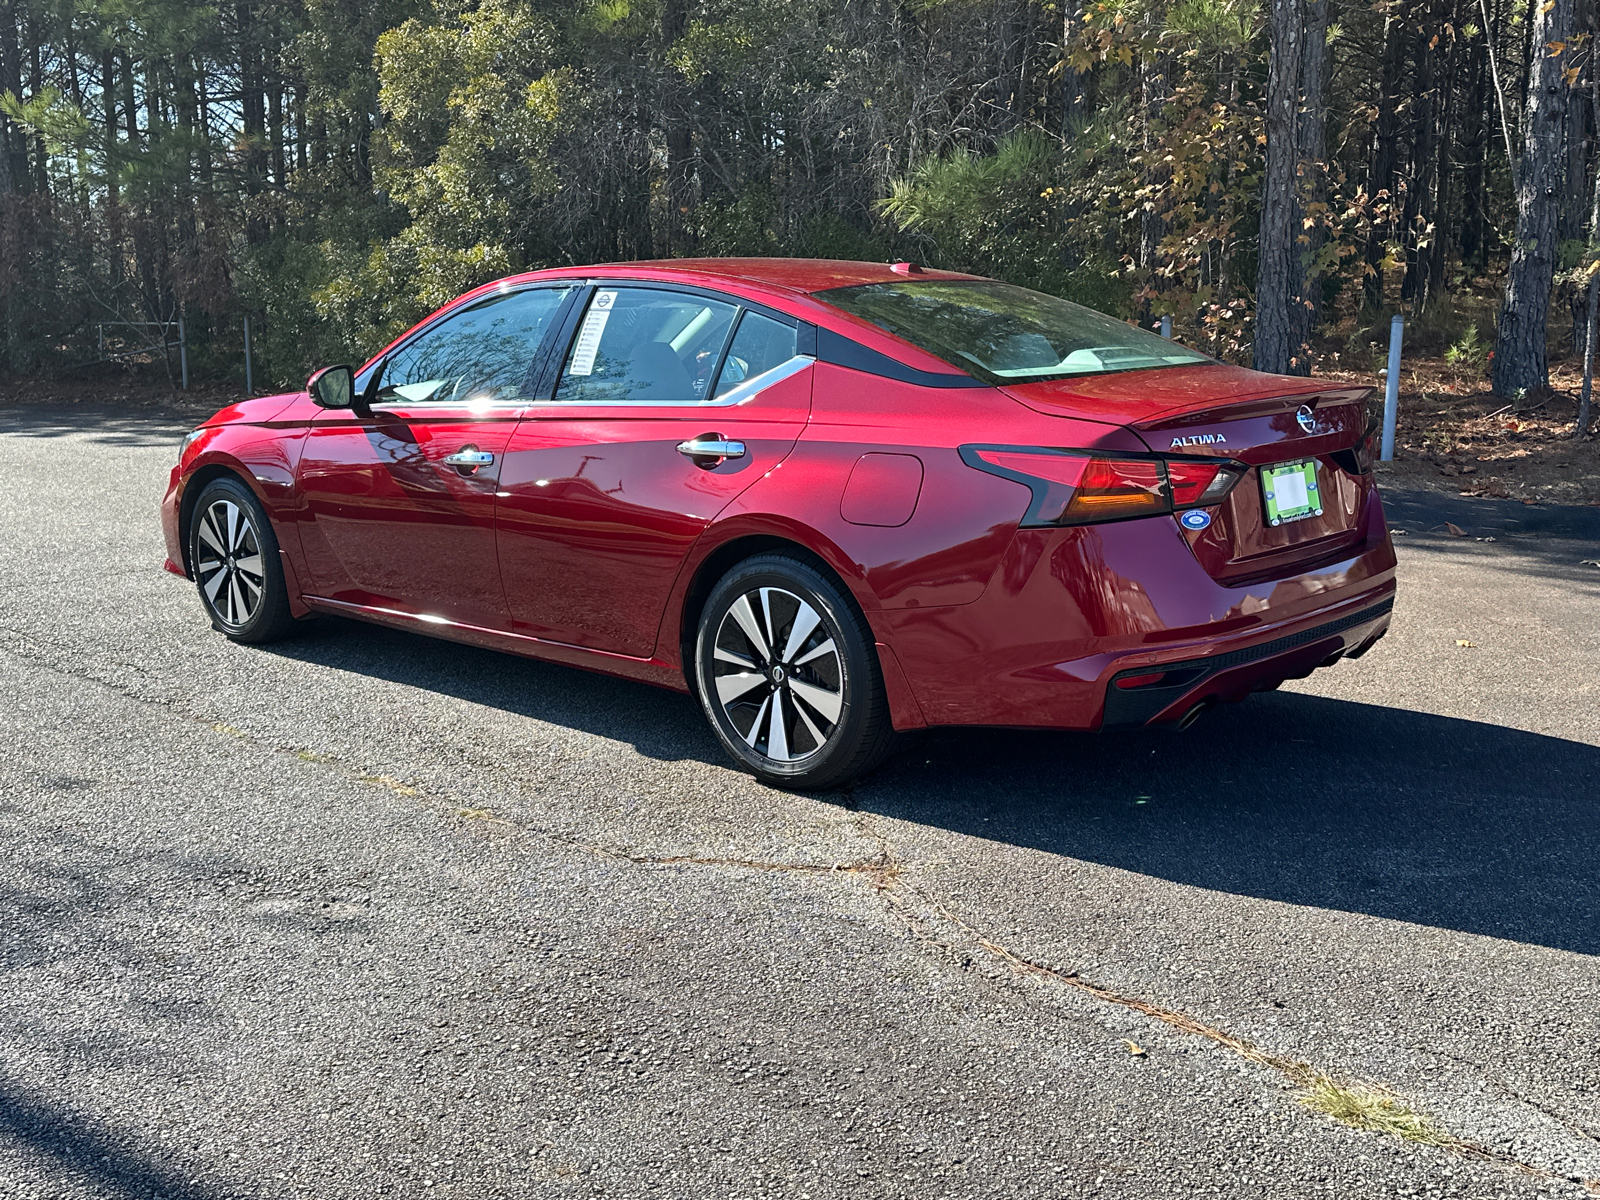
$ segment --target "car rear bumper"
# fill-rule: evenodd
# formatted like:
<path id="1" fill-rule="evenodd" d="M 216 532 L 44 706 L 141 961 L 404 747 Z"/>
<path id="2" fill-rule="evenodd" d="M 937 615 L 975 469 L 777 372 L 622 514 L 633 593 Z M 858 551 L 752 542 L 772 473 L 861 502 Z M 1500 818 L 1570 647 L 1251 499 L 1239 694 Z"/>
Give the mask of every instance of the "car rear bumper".
<path id="1" fill-rule="evenodd" d="M 1332 665 L 1344 656 L 1359 657 L 1387 632 L 1394 601 L 1392 586 L 1389 595 L 1373 604 L 1365 597 L 1348 612 L 1275 637 L 1236 648 L 1220 642 L 1209 655 L 1126 667 L 1115 671 L 1107 682 L 1101 729 L 1128 729 L 1169 722 L 1184 723 L 1210 704 L 1241 699 L 1253 691 L 1270 690 L 1288 679 L 1303 678 L 1319 667 Z"/>
<path id="2" fill-rule="evenodd" d="M 1270 578 L 1231 582 L 1212 577 L 1191 551 L 1176 520 L 1165 516 L 1083 528 L 1020 529 L 980 599 L 966 605 L 870 612 L 881 641 L 891 646 L 928 725 L 986 725 L 1083 730 L 1136 727 L 1182 720 L 1196 705 L 1241 698 L 1365 649 L 1387 629 L 1395 588 L 1395 560 L 1379 498 L 1373 493 L 1363 514 L 1361 538 L 1327 560 L 1312 553 L 1306 566 Z M 1116 685 L 1135 676 L 1153 676 L 1127 688 Z"/>

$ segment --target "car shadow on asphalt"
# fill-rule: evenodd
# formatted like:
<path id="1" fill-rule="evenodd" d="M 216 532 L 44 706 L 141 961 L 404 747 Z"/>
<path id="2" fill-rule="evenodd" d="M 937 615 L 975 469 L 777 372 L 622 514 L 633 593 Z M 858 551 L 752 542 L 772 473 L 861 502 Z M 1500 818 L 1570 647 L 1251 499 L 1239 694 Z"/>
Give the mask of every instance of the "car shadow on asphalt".
<path id="1" fill-rule="evenodd" d="M 1206 889 L 1319 908 L 1352 912 L 1589 954 L 1600 953 L 1600 747 L 1481 722 L 1281 691 L 1211 711 L 1184 733 L 1161 731 L 1097 736 L 976 730 L 944 731 L 889 764 L 855 795 L 863 809 Z"/>
<path id="2" fill-rule="evenodd" d="M 36 1098 L 14 1081 L 0 1077 L 0 1138 L 29 1147 L 37 1156 L 53 1161 L 61 1177 L 75 1178 L 99 1195 L 134 1198 L 164 1197 L 168 1200 L 207 1200 L 221 1194 L 238 1194 L 233 1187 L 222 1193 L 204 1186 L 126 1144 L 133 1139 L 110 1131 L 91 1119 Z"/>
<path id="3" fill-rule="evenodd" d="M 1600 589 L 1600 569 L 1593 564 L 1600 560 L 1600 507 L 1588 505 L 1531 505 L 1487 498 L 1453 497 L 1431 491 L 1384 489 L 1382 493 L 1388 524 L 1398 549 L 1442 557 L 1471 558 L 1489 564 L 1504 564 L 1518 572 Z"/>
<path id="4" fill-rule="evenodd" d="M 848 791 L 820 798 L 883 815 L 1223 892 L 1388 918 L 1600 955 L 1600 747 L 1481 722 L 1280 691 L 1209 712 L 1189 730 L 1093 735 L 1038 731 L 947 729 L 911 736 L 886 766 Z M 691 698 L 639 684 L 331 617 L 270 650 L 297 659 L 428 690 L 626 743 L 657 760 L 729 765 Z"/>

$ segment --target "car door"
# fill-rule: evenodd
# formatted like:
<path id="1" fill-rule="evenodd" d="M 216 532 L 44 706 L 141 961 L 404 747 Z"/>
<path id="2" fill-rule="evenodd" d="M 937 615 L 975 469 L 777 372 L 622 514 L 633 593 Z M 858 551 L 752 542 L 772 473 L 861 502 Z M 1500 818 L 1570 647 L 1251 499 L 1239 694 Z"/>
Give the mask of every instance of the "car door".
<path id="1" fill-rule="evenodd" d="M 410 338 L 357 384 L 371 396 L 369 411 L 326 410 L 312 423 L 297 474 L 303 503 L 302 540 L 316 595 L 342 603 L 391 609 L 425 618 L 504 630 L 510 625 L 495 549 L 494 509 L 504 452 L 539 367 L 541 349 L 572 287 L 534 288 L 499 293 L 452 311 Z"/>
<path id="2" fill-rule="evenodd" d="M 724 506 L 787 456 L 809 416 L 814 356 L 800 353 L 804 327 L 791 318 L 723 296 L 669 285 L 618 282 L 593 288 L 560 366 L 553 399 L 526 408 L 506 450 L 497 516 L 499 556 L 514 632 L 629 656 L 649 657 L 654 651 L 668 595 L 690 547 Z"/>

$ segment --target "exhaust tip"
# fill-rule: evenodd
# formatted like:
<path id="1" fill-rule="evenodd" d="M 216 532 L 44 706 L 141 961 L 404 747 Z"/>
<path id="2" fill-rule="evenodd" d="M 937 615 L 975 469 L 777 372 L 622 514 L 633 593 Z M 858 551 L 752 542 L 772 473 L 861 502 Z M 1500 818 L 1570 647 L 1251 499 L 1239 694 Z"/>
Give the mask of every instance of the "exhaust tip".
<path id="1" fill-rule="evenodd" d="M 1176 723 L 1177 730 L 1186 730 L 1197 720 L 1205 710 L 1211 707 L 1212 701 L 1206 700 L 1193 705 Z"/>

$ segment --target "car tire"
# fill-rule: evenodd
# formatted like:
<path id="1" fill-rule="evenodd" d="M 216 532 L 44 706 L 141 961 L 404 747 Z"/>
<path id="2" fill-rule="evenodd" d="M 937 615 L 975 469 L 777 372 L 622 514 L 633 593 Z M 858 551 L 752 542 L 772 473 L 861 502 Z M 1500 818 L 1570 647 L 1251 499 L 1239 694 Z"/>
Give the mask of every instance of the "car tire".
<path id="1" fill-rule="evenodd" d="M 277 538 L 264 509 L 249 488 L 233 477 L 219 477 L 204 484 L 191 512 L 189 532 L 189 564 L 203 605 L 215 628 L 236 643 L 259 644 L 281 639 L 292 632 L 297 624 L 290 610 Z"/>
<path id="2" fill-rule="evenodd" d="M 894 738 L 883 680 L 870 628 L 843 588 L 817 567 L 797 556 L 777 553 L 755 556 L 736 565 L 717 583 L 701 611 L 694 651 L 696 689 L 714 731 L 736 763 L 771 786 L 799 790 L 823 790 L 840 786 L 875 768 L 888 754 Z"/>

